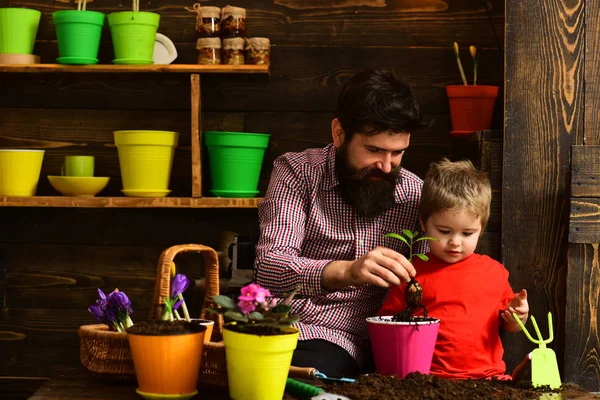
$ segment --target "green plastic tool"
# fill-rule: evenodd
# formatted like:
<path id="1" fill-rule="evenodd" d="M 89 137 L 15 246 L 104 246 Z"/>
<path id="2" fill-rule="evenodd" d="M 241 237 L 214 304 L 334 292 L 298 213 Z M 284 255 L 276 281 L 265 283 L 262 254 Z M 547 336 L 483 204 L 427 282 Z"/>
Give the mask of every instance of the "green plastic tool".
<path id="1" fill-rule="evenodd" d="M 546 347 L 546 344 L 552 342 L 553 338 L 553 333 L 552 316 L 550 312 L 548 314 L 549 338 L 545 340 L 543 339 L 535 319 L 532 315 L 531 320 L 537 335 L 538 339 L 536 340 L 532 337 L 518 317 L 514 312 L 513 316 L 529 340 L 534 343 L 539 345 L 539 348 L 533 350 L 531 354 L 531 371 L 532 387 L 539 387 L 546 386 L 552 389 L 560 389 L 562 385 L 559 371 L 556 356 L 553 350 Z"/>
<path id="2" fill-rule="evenodd" d="M 312 400 L 351 400 L 344 396 L 327 393 L 322 388 L 309 384 L 296 380 L 292 378 L 287 378 L 286 385 L 286 391 L 294 396 L 299 397 L 304 399 L 309 398 Z"/>

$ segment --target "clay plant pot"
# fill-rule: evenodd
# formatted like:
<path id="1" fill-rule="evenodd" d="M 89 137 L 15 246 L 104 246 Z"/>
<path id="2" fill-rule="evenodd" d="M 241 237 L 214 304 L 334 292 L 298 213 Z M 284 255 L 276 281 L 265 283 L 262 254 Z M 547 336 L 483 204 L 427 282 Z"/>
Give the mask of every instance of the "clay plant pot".
<path id="1" fill-rule="evenodd" d="M 439 319 L 415 317 L 416 322 L 395 322 L 392 316 L 367 317 L 368 329 L 377 373 L 385 375 L 396 375 L 401 379 L 411 372 L 419 372 L 423 374 L 429 374 L 440 323 Z"/>
<path id="2" fill-rule="evenodd" d="M 186 399 L 194 396 L 198 393 L 196 388 L 201 362 L 206 327 L 198 323 L 181 321 L 143 321 L 135 324 L 126 331 L 131 349 L 138 385 L 137 393 L 146 399 L 169 398 Z"/>
<path id="3" fill-rule="evenodd" d="M 496 100 L 499 88 L 498 86 L 468 85 L 451 85 L 446 87 L 447 95 L 449 102 L 452 126 L 451 134 L 457 136 L 463 136 L 478 131 L 490 129 Z"/>

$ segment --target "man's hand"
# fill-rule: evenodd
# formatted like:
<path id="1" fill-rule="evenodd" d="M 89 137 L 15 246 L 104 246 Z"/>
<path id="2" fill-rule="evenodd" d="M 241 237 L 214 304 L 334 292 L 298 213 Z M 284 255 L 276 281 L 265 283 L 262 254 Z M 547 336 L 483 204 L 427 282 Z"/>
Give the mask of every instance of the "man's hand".
<path id="1" fill-rule="evenodd" d="M 377 247 L 355 261 L 335 261 L 326 266 L 323 272 L 323 286 L 326 291 L 334 291 L 342 289 L 349 286 L 361 286 L 369 284 L 385 288 L 407 282 L 417 274 L 412 264 L 402 255 L 390 249 L 382 247 Z"/>
<path id="2" fill-rule="evenodd" d="M 512 332 L 516 332 L 520 331 L 520 327 L 513 317 L 513 313 L 516 313 L 518 317 L 524 325 L 526 322 L 528 317 L 529 309 L 527 298 L 527 291 L 524 289 L 516 295 L 511 301 L 508 305 L 506 310 L 501 314 L 504 321 L 504 327 L 506 331 Z"/>

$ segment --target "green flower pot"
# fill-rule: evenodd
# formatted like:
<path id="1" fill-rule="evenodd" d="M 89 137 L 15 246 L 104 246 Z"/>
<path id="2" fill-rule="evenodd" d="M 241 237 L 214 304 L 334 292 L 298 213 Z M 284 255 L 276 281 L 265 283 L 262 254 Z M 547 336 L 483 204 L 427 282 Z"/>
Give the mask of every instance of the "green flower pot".
<path id="1" fill-rule="evenodd" d="M 32 54 L 35 43 L 38 28 L 41 15 L 41 12 L 37 10 L 24 8 L 0 8 L 0 54 Z"/>
<path id="2" fill-rule="evenodd" d="M 99 12 L 91 11 L 64 10 L 55 12 L 52 15 L 56 31 L 59 55 L 57 62 L 63 64 L 94 64 L 98 63 L 98 53 L 102 30 L 104 23 L 105 15 Z"/>
<path id="3" fill-rule="evenodd" d="M 156 13 L 146 12 L 137 12 L 129 11 L 127 12 L 117 12 L 108 14 L 108 21 L 111 33 L 115 58 L 112 63 L 119 64 L 152 64 L 155 41 L 160 19 L 160 15 Z"/>
<path id="4" fill-rule="evenodd" d="M 270 135 L 259 133 L 229 132 L 208 131 L 204 133 L 206 143 L 208 150 L 212 184 L 211 194 L 221 197 L 255 197 L 258 193 L 258 183 L 265 151 L 268 146 Z"/>

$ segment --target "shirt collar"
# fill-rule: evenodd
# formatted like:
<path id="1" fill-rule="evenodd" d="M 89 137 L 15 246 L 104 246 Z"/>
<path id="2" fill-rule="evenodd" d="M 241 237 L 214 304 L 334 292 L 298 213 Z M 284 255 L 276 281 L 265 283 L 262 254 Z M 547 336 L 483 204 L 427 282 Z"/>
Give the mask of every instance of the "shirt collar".
<path id="1" fill-rule="evenodd" d="M 333 144 L 329 144 L 325 149 L 326 156 L 328 161 L 327 166 L 327 170 L 325 184 L 325 190 L 331 190 L 340 184 L 336 172 L 336 166 L 337 148 Z M 396 204 L 400 204 L 406 202 L 409 198 L 407 191 L 408 188 L 403 187 L 402 183 L 405 179 L 405 170 L 402 168 L 400 175 L 399 181 L 395 189 L 394 195 Z"/>

